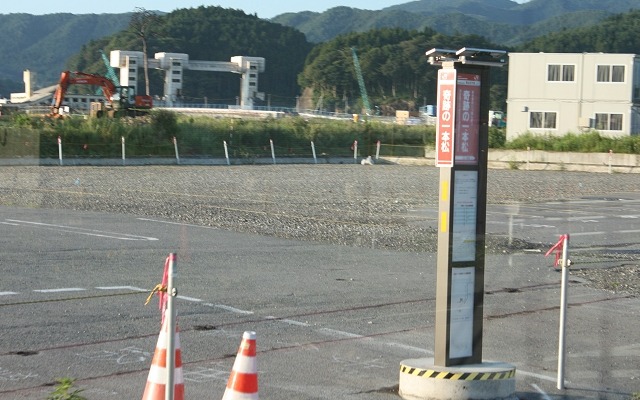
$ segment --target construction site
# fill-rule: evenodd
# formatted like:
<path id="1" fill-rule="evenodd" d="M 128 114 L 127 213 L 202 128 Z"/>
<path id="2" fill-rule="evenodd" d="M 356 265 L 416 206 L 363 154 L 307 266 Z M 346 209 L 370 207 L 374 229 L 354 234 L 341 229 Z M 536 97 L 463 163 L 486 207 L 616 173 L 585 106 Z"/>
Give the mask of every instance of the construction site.
<path id="1" fill-rule="evenodd" d="M 259 74 L 265 72 L 265 59 L 261 57 L 235 56 L 228 61 L 214 61 L 190 60 L 189 54 L 158 52 L 153 59 L 147 59 L 147 68 L 163 71 L 164 78 L 164 89 L 162 95 L 141 94 L 139 87 L 139 76 L 144 66 L 144 54 L 138 51 L 112 50 L 108 58 L 104 52 L 100 52 L 107 71 L 105 76 L 78 71 L 62 71 L 58 83 L 47 87 L 37 88 L 37 75 L 28 69 L 23 72 L 25 92 L 11 93 L 9 101 L 4 101 L 0 107 L 19 109 L 31 114 L 62 118 L 69 115 L 88 115 L 93 117 L 126 115 L 133 116 L 143 114 L 155 107 L 168 109 L 179 108 L 184 113 L 211 113 L 227 115 L 245 114 L 249 112 L 270 113 L 270 110 L 256 110 L 254 104 L 256 99 L 264 100 L 264 93 L 258 91 Z M 186 70 L 213 72 L 229 72 L 240 76 L 239 91 L 235 105 L 222 106 L 205 104 L 201 107 L 185 107 L 179 103 L 183 93 L 183 75 Z M 86 85 L 98 90 L 86 89 Z M 85 86 L 78 90 L 76 86 Z"/>

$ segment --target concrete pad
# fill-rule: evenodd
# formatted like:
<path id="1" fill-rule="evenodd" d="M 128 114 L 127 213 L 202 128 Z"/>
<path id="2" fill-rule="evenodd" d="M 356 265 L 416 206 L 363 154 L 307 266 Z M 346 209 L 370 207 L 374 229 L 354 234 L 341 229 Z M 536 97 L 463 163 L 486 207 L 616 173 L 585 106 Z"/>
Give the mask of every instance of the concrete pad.
<path id="1" fill-rule="evenodd" d="M 444 367 L 434 365 L 434 358 L 423 358 L 421 359 L 409 359 L 401 361 L 399 384 L 399 396 L 406 400 L 443 400 L 447 399 L 464 400 L 486 400 L 490 399 L 503 400 L 517 400 L 516 394 L 515 375 L 516 367 L 510 364 L 499 362 L 484 362 L 480 364 L 474 364 Z"/>

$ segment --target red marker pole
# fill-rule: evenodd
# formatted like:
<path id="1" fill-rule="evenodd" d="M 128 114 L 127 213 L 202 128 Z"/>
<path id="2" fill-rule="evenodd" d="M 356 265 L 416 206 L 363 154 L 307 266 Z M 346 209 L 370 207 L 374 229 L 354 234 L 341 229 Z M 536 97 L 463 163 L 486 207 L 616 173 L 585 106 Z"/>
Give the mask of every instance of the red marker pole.
<path id="1" fill-rule="evenodd" d="M 165 312 L 168 319 L 168 334 L 166 359 L 167 371 L 167 381 L 165 395 L 165 400 L 173 400 L 175 395 L 174 390 L 175 379 L 174 378 L 175 365 L 176 331 L 176 311 L 174 305 L 174 301 L 177 296 L 177 290 L 176 286 L 177 276 L 177 253 L 170 253 L 168 260 L 168 272 L 167 295 L 167 307 Z"/>
<path id="2" fill-rule="evenodd" d="M 559 329 L 558 362 L 557 388 L 561 390 L 564 389 L 565 352 L 566 324 L 567 296 L 568 273 L 568 269 L 571 263 L 568 257 L 569 234 L 561 235 L 559 241 L 544 255 L 547 256 L 555 251 L 556 254 L 554 266 L 558 266 L 562 269 L 561 292 L 560 318 Z"/>
<path id="3" fill-rule="evenodd" d="M 558 376 L 557 389 L 564 389 L 565 352 L 566 322 L 567 298 L 568 272 L 569 265 L 568 254 L 569 235 L 567 234 L 564 239 L 562 251 L 562 262 L 561 266 L 562 270 L 562 275 L 561 306 L 560 324 L 559 335 L 559 347 L 558 370 Z"/>

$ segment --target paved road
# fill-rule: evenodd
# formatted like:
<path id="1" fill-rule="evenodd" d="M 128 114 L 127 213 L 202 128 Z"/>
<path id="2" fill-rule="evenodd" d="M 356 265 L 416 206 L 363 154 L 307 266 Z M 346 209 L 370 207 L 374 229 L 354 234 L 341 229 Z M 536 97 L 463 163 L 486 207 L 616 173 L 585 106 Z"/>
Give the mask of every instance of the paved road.
<path id="1" fill-rule="evenodd" d="M 327 245 L 229 232 L 167 220 L 95 213 L 0 207 L 0 240 L 2 244 L 0 299 L 2 340 L 0 346 L 0 399 L 43 399 L 52 389 L 48 384 L 58 377 L 73 377 L 89 399 L 141 398 L 159 329 L 159 314 L 155 304 L 143 306 L 147 291 L 160 282 L 164 258 L 170 252 L 178 252 L 180 298 L 178 304 L 187 398 L 221 398 L 243 330 L 257 331 L 261 399 L 396 399 L 399 364 L 402 359 L 431 356 L 433 349 L 435 281 L 435 255 Z M 640 300 L 591 289 L 575 278 L 570 286 L 566 392 L 555 390 L 559 288 L 560 275 L 541 254 L 522 253 L 507 256 L 493 255 L 487 258 L 485 309 L 484 359 L 511 362 L 517 366 L 517 388 L 520 399 L 587 398 L 625 399 L 639 390 L 640 338 L 635 323 L 640 313 Z M 620 245 L 624 238 L 586 233 L 633 229 L 632 216 L 640 215 L 638 198 L 622 201 L 602 200 L 593 210 L 588 203 L 571 203 L 572 216 L 561 216 L 563 222 L 586 228 L 574 243 Z M 543 207 L 531 206 L 512 218 L 507 209 L 490 207 L 498 222 L 489 228 L 508 233 L 508 220 L 534 238 L 563 232 L 557 215 L 564 205 L 560 203 Z M 548 221 L 535 227 L 525 223 L 535 214 Z M 417 211 L 416 223 L 428 222 L 428 210 Z"/>
<path id="2" fill-rule="evenodd" d="M 593 253 L 621 254 L 628 253 L 640 254 L 640 193 L 609 193 L 601 196 L 585 196 L 575 200 L 543 202 L 543 203 L 488 205 L 486 233 L 509 238 L 526 240 L 533 244 L 548 243 L 563 234 L 568 233 L 571 238 L 571 250 L 577 254 L 576 260 L 592 263 Z M 436 207 L 425 207 L 409 211 L 410 223 L 423 227 L 431 227 L 436 226 L 438 211 Z"/>

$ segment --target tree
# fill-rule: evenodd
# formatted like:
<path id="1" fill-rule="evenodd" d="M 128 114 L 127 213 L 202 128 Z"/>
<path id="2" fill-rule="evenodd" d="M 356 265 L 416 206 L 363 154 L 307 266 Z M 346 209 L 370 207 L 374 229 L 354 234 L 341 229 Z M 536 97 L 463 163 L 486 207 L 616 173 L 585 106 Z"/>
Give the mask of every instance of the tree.
<path id="1" fill-rule="evenodd" d="M 142 42 L 143 61 L 146 95 L 150 95 L 150 91 L 148 67 L 148 62 L 147 47 L 149 39 L 157 34 L 157 30 L 159 23 L 159 17 L 151 11 L 138 7 L 135 10 L 131 18 L 129 26 L 129 30 L 133 32 Z"/>

